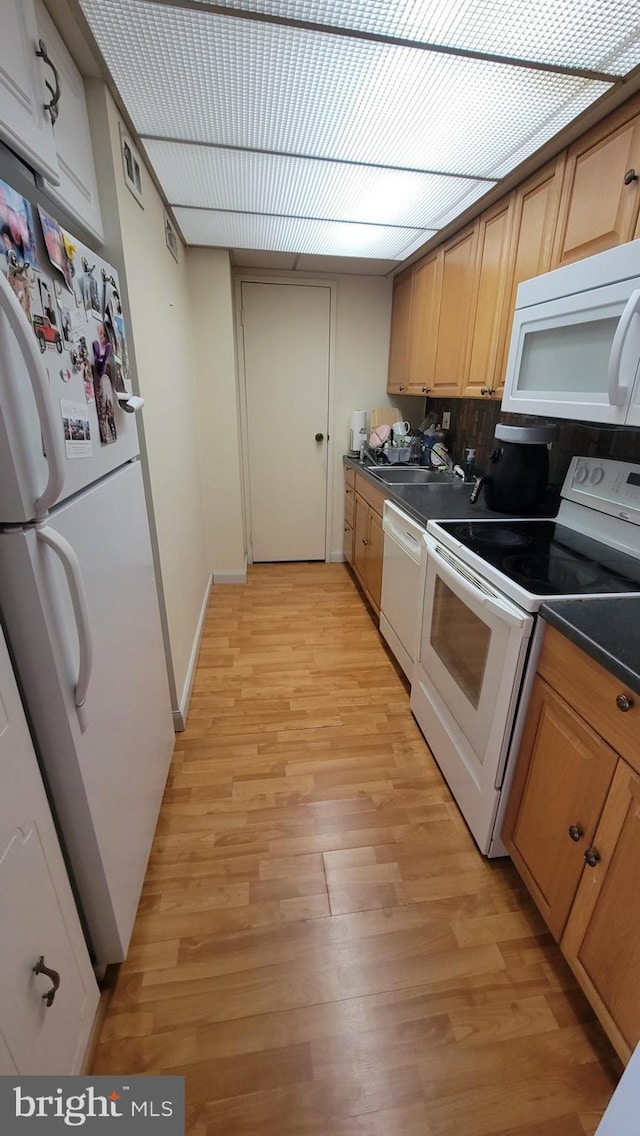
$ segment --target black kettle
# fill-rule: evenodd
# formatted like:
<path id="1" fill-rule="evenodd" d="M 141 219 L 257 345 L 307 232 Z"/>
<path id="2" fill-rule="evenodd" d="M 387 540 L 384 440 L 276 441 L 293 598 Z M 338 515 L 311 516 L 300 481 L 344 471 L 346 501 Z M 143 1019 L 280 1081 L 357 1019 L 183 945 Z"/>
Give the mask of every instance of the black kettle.
<path id="1" fill-rule="evenodd" d="M 510 514 L 529 515 L 537 512 L 542 504 L 547 487 L 549 466 L 547 445 L 557 437 L 558 430 L 557 426 L 521 427 L 498 424 L 495 429 L 496 445 L 491 455 L 488 472 L 476 479 L 470 500 L 472 504 L 477 501 L 480 491 L 484 487 L 486 505 L 491 510 Z"/>

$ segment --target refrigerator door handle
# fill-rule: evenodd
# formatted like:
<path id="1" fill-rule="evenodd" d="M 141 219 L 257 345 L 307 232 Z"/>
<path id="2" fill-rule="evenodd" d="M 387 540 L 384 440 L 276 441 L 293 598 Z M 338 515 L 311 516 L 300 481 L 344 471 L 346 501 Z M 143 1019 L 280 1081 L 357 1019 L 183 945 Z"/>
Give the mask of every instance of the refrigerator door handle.
<path id="1" fill-rule="evenodd" d="M 64 486 L 65 474 L 65 461 L 60 424 L 55 415 L 53 400 L 46 371 L 42 364 L 33 332 L 26 320 L 24 313 L 4 274 L 0 272 L 0 310 L 4 314 L 17 341 L 28 373 L 37 409 L 48 467 L 48 480 L 43 492 L 35 502 L 35 515 L 37 519 L 45 516 L 49 508 L 57 500 Z"/>
<path id="2" fill-rule="evenodd" d="M 74 692 L 74 699 L 81 731 L 85 732 L 87 725 L 85 706 L 93 663 L 93 650 L 87 601 L 79 562 L 75 552 L 67 540 L 51 527 L 41 526 L 36 529 L 37 539 L 50 547 L 58 557 L 64 569 L 70 594 L 78 636 L 79 650 L 79 660 L 78 677 Z"/>

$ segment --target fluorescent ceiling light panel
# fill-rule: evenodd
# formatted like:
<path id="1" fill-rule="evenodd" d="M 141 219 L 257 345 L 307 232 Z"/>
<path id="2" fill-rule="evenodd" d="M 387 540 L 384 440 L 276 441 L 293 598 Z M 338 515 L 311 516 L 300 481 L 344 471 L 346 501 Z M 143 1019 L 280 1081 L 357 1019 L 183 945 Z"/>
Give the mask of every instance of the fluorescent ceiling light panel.
<path id="1" fill-rule="evenodd" d="M 222 0 L 233 9 L 424 42 L 552 64 L 623 74 L 640 63 L 640 31 L 637 4 L 630 0 L 534 0 L 511 0 L 507 3 L 493 0 L 334 0 L 331 4 L 320 0 Z"/>
<path id="2" fill-rule="evenodd" d="M 608 89 L 608 83 L 426 52 L 210 14 L 204 11 L 179 9 L 142 0 L 81 0 L 94 34 L 139 133 L 290 153 L 490 177 L 504 173 L 533 152 Z"/>
<path id="3" fill-rule="evenodd" d="M 428 229 L 439 229 L 490 189 L 493 183 L 459 178 L 335 163 L 331 162 L 147 140 L 146 150 L 170 204 L 360 222 L 412 226 Z"/>
<path id="4" fill-rule="evenodd" d="M 430 234 L 411 228 L 403 229 L 325 221 L 274 217 L 207 210 L 177 208 L 173 211 L 188 244 L 232 248 L 243 248 L 367 258 L 402 260 L 423 243 Z"/>

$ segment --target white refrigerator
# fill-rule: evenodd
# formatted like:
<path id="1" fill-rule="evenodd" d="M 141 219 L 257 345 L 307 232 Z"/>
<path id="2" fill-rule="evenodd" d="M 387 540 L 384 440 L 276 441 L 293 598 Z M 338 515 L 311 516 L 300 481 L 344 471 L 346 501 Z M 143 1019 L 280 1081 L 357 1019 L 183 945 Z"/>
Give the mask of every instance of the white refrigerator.
<path id="1" fill-rule="evenodd" d="M 0 513 L 0 610 L 20 690 L 97 970 L 126 957 L 173 746 L 172 718 L 136 425 L 141 401 L 131 396 L 116 273 L 90 250 L 41 221 L 36 208 L 0 192 Z M 13 212 L 30 211 L 6 232 L 1 211 L 10 200 Z"/>

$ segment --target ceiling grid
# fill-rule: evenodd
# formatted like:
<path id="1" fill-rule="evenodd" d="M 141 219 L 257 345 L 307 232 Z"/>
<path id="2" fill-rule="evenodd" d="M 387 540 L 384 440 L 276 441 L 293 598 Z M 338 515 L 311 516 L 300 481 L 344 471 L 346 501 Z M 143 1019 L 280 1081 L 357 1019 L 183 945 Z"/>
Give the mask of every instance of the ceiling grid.
<path id="1" fill-rule="evenodd" d="M 224 6 L 205 0 L 79 0 L 96 42 L 187 242 L 266 253 L 353 258 L 381 266 L 400 263 L 558 133 L 640 63 L 640 15 L 638 5 L 608 0 L 466 0 L 230 0 Z"/>

